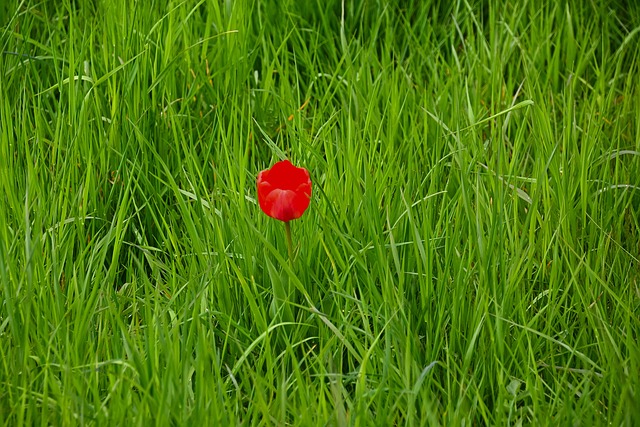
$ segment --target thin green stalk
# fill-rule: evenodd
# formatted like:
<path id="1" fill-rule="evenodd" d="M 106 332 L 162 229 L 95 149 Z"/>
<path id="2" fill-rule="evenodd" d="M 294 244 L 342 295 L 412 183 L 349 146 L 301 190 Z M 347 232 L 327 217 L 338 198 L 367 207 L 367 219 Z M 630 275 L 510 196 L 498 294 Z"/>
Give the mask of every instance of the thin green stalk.
<path id="1" fill-rule="evenodd" d="M 285 225 L 285 232 L 287 243 L 289 262 L 292 269 L 293 269 L 293 245 L 291 235 L 290 222 L 286 220 Z"/>

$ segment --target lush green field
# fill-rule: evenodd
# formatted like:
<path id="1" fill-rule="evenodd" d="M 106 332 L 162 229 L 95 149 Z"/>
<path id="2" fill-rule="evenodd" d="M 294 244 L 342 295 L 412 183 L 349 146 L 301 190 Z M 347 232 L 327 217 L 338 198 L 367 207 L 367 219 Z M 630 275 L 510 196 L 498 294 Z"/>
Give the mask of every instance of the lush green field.
<path id="1" fill-rule="evenodd" d="M 36 425 L 640 425 L 640 8 L 634 1 L 397 1 L 252 1 L 7 0 L 0 8 L 0 425 Z M 308 212 L 291 223 L 296 257 L 289 265 L 283 223 L 266 216 L 256 204 L 256 174 L 285 157 L 310 171 L 314 192 Z"/>

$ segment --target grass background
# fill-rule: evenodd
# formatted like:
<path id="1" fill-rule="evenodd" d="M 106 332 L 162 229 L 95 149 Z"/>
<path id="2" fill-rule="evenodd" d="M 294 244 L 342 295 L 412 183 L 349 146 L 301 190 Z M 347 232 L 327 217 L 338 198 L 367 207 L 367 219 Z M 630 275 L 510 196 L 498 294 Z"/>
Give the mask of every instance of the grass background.
<path id="1" fill-rule="evenodd" d="M 640 421 L 640 284 L 640 71 L 640 9 L 634 2 L 586 1 L 304 1 L 13 1 L 0 7 L 0 424 L 27 425 L 638 425 Z M 297 249 L 294 267 L 288 267 L 283 224 L 264 216 L 256 204 L 255 176 L 284 156 L 309 170 L 314 184 L 311 208 L 291 225 Z"/>

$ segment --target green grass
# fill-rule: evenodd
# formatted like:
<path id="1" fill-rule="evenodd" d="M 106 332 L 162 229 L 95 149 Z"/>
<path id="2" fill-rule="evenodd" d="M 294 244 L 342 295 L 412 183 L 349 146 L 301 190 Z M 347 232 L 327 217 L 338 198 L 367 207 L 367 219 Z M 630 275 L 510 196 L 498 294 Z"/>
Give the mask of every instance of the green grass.
<path id="1" fill-rule="evenodd" d="M 6 425 L 639 425 L 640 413 L 640 8 L 633 1 L 467 1 L 447 2 L 303 1 L 13 1 L 0 5 L 0 422 Z M 310 209 L 291 225 L 297 256 L 289 267 L 283 224 L 264 215 L 256 204 L 256 174 L 285 156 L 310 171 L 314 191 Z"/>

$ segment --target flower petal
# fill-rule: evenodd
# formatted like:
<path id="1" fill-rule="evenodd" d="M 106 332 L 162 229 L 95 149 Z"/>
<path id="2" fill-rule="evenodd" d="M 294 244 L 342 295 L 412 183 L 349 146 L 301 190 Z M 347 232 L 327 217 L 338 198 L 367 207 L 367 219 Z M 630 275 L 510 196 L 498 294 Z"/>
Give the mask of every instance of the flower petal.
<path id="1" fill-rule="evenodd" d="M 306 169 L 296 167 L 286 160 L 275 163 L 271 169 L 264 170 L 259 173 L 257 179 L 258 200 L 261 209 L 269 216 L 282 221 L 288 221 L 299 218 L 305 211 L 308 207 L 310 202 L 312 185 L 308 171 Z"/>

